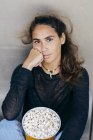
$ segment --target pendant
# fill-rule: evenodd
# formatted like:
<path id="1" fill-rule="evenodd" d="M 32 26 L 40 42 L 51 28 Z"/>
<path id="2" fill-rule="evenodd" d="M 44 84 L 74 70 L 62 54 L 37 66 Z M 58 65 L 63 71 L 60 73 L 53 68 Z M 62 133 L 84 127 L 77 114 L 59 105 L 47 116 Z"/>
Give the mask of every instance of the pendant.
<path id="1" fill-rule="evenodd" d="M 50 72 L 50 78 L 52 78 L 52 74 Z"/>
<path id="2" fill-rule="evenodd" d="M 50 73 L 50 78 L 52 78 L 53 71 L 49 71 Z"/>

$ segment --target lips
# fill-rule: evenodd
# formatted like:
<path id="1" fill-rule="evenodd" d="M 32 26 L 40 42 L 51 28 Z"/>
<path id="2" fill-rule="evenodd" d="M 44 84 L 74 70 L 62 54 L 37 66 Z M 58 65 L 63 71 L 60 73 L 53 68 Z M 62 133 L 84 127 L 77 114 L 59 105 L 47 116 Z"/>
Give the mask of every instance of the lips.
<path id="1" fill-rule="evenodd" d="M 48 55 L 44 55 L 42 56 L 46 59 L 50 57 L 50 54 L 46 54 Z"/>

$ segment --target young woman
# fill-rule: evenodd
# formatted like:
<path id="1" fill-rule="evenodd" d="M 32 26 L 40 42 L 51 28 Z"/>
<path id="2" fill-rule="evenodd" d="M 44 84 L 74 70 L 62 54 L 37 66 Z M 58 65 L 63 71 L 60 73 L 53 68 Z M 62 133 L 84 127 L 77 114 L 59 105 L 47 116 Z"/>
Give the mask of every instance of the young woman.
<path id="1" fill-rule="evenodd" d="M 23 63 L 17 66 L 12 75 L 10 89 L 6 97 L 3 102 L 2 107 L 2 111 L 5 119 L 0 122 L 0 139 L 6 140 L 10 139 L 15 140 L 23 140 L 24 138 L 20 124 L 16 119 L 19 115 L 22 109 L 22 116 L 30 109 L 35 107 L 42 106 L 48 107 L 54 110 L 58 113 L 61 118 L 62 124 L 58 134 L 55 139 L 66 140 L 80 140 L 81 137 L 85 128 L 88 116 L 89 104 L 89 77 L 86 69 L 81 66 L 82 62 L 78 60 L 77 50 L 77 46 L 73 44 L 70 35 L 67 30 L 67 28 L 64 22 L 58 18 L 54 16 L 50 15 L 44 15 L 38 16 L 33 20 L 29 29 L 27 37 L 29 41 L 24 43 L 32 43 L 32 48 L 29 54 Z"/>

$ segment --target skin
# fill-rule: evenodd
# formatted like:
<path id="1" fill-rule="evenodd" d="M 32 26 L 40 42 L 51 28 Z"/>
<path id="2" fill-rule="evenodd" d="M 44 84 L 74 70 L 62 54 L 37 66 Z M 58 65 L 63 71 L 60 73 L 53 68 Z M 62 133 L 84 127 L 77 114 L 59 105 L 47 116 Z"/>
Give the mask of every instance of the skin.
<path id="1" fill-rule="evenodd" d="M 59 37 L 55 30 L 55 29 L 50 26 L 46 25 L 37 25 L 34 30 L 32 34 L 32 43 L 33 47 L 32 50 L 31 50 L 29 55 L 25 61 L 23 65 L 23 67 L 27 68 L 31 70 L 32 68 L 37 66 L 40 65 L 43 69 L 42 64 L 46 67 L 46 68 L 51 70 L 55 69 L 59 64 L 60 66 L 61 54 L 61 48 L 63 43 L 64 45 L 65 39 L 65 35 L 63 32 L 61 37 Z M 45 69 L 44 71 L 46 72 Z"/>

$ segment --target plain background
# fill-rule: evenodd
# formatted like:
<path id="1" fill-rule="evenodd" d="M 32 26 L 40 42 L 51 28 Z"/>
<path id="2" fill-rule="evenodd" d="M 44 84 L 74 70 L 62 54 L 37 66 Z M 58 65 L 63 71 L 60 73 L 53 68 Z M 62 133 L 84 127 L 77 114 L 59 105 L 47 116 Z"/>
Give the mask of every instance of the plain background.
<path id="1" fill-rule="evenodd" d="M 28 53 L 31 48 L 29 45 L 27 47 L 21 43 L 21 41 L 19 37 L 21 34 L 27 27 L 35 15 L 36 15 L 49 12 L 54 14 L 54 11 L 60 15 L 65 16 L 71 19 L 74 28 L 73 35 L 73 39 L 75 43 L 79 46 L 79 53 L 85 60 L 84 66 L 88 71 L 90 79 L 90 106 L 89 115 L 87 123 L 86 128 L 83 135 L 82 140 L 88 140 L 89 138 L 89 133 L 91 114 L 92 97 L 93 91 L 93 71 L 92 73 L 93 67 L 93 38 L 93 0 L 45 0 L 47 1 L 41 0 L 0 0 L 0 107 L 1 107 L 2 102 L 6 95 L 9 89 L 11 76 L 14 69 L 17 65 L 23 62 Z M 1 108 L 0 111 L 2 114 L 1 110 Z"/>

